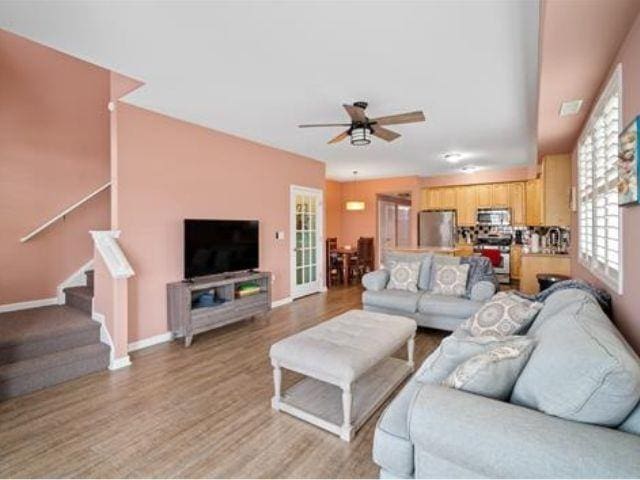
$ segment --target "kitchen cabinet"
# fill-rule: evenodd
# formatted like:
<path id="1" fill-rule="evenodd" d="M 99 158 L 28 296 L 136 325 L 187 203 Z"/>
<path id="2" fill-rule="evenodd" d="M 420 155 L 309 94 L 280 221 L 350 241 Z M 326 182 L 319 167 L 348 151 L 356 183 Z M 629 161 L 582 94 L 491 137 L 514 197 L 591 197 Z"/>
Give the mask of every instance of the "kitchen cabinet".
<path id="1" fill-rule="evenodd" d="M 480 184 L 482 185 L 477 185 L 475 189 L 476 190 L 477 208 L 488 208 L 492 207 L 492 198 L 493 184 Z"/>
<path id="2" fill-rule="evenodd" d="M 555 254 L 544 254 L 522 253 L 520 277 L 520 291 L 529 294 L 535 294 L 539 292 L 539 287 L 537 279 L 537 274 L 542 273 L 550 273 L 566 275 L 570 275 L 570 260 L 569 255 Z"/>
<path id="3" fill-rule="evenodd" d="M 570 201 L 571 179 L 571 159 L 570 155 L 550 155 L 543 157 L 541 175 L 543 191 L 542 203 L 544 213 L 542 217 L 543 225 L 550 226 L 569 226 L 571 221 Z"/>
<path id="4" fill-rule="evenodd" d="M 444 187 L 440 189 L 439 208 L 444 209 L 456 209 L 456 187 Z"/>
<path id="5" fill-rule="evenodd" d="M 474 226 L 476 223 L 476 193 L 475 186 L 462 186 L 456 188 L 456 200 L 457 220 L 458 226 Z"/>
<path id="6" fill-rule="evenodd" d="M 421 209 L 425 210 L 428 209 L 440 209 L 440 188 L 427 188 L 422 190 L 422 202 Z"/>
<path id="7" fill-rule="evenodd" d="M 521 271 L 522 249 L 522 245 L 515 244 L 511 247 L 510 254 L 510 275 L 512 279 L 520 280 L 521 276 Z"/>
<path id="8" fill-rule="evenodd" d="M 539 226 L 543 225 L 542 184 L 542 180 L 539 178 L 527 180 L 526 185 L 526 224 L 529 226 Z"/>
<path id="9" fill-rule="evenodd" d="M 511 212 L 511 221 L 513 226 L 521 226 L 526 225 L 526 209 L 525 186 L 524 182 L 516 182 L 508 184 L 508 206 Z"/>
<path id="10" fill-rule="evenodd" d="M 491 185 L 491 207 L 505 208 L 509 207 L 509 184 L 505 183 L 499 183 Z"/>

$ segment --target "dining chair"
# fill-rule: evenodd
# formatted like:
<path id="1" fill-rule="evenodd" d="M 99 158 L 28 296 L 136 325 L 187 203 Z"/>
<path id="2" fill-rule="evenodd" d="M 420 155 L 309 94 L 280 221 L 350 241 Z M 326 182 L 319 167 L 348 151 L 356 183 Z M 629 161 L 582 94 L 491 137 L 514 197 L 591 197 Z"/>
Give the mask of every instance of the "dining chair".
<path id="1" fill-rule="evenodd" d="M 329 288 L 335 284 L 339 284 L 342 276 L 342 271 L 341 264 L 337 248 L 337 238 L 331 237 L 326 239 L 326 246 L 325 250 L 326 254 L 326 280 L 327 288 Z"/>
<path id="2" fill-rule="evenodd" d="M 353 262 L 353 267 L 354 276 L 360 281 L 363 275 L 374 270 L 374 241 L 373 237 L 360 237 L 357 242 L 357 256 L 354 257 Z"/>

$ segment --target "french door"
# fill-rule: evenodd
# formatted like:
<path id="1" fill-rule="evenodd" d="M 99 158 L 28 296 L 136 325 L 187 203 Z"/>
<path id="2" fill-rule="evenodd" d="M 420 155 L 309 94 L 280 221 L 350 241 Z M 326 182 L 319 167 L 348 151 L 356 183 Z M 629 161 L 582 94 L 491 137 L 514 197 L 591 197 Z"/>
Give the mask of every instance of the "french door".
<path id="1" fill-rule="evenodd" d="M 291 233 L 290 237 L 291 253 L 291 297 L 295 298 L 321 291 L 324 283 L 323 267 L 324 263 L 323 234 L 323 194 L 322 190 L 296 186 L 291 186 L 290 209 L 290 216 Z"/>

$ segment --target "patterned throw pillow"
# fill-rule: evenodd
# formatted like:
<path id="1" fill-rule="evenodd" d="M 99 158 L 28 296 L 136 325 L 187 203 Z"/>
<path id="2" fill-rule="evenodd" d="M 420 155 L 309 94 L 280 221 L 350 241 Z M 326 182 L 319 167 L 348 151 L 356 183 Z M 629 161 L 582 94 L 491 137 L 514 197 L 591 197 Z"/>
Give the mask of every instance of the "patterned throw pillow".
<path id="1" fill-rule="evenodd" d="M 490 336 L 476 337 L 470 336 L 468 332 L 458 330 L 451 335 L 444 338 L 438 347 L 423 363 L 415 374 L 415 378 L 422 383 L 439 384 L 449 376 L 459 365 L 473 357 L 515 340 L 518 340 L 523 337 L 498 337 Z"/>
<path id="2" fill-rule="evenodd" d="M 403 290 L 413 292 L 418 292 L 417 284 L 422 261 L 414 262 L 389 262 L 390 272 L 390 278 L 387 285 L 387 289 Z"/>
<path id="3" fill-rule="evenodd" d="M 434 265 L 435 271 L 432 286 L 432 293 L 447 296 L 463 297 L 466 293 L 466 286 L 469 269 L 469 264 L 459 265 L 451 265 L 442 264 L 438 265 Z"/>
<path id="4" fill-rule="evenodd" d="M 484 305 L 470 318 L 461 324 L 460 328 L 468 331 L 471 335 L 476 336 L 492 335 L 493 336 L 507 336 L 516 334 L 524 330 L 534 319 L 537 314 L 544 305 L 539 302 L 533 302 L 508 292 L 500 292 Z"/>
<path id="5" fill-rule="evenodd" d="M 442 383 L 442 385 L 495 399 L 506 400 L 510 396 L 514 386 L 533 349 L 534 343 L 532 339 L 524 338 L 507 342 L 484 353 L 474 356 L 458 366 Z"/>

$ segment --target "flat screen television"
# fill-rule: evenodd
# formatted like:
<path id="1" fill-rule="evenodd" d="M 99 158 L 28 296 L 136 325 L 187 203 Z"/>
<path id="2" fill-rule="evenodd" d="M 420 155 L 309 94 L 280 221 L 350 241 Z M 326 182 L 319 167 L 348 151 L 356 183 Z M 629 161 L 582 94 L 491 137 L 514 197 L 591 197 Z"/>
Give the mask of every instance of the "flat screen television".
<path id="1" fill-rule="evenodd" d="M 259 264 L 259 222 L 252 220 L 214 220 L 184 219 L 184 278 L 189 279 L 202 276 L 258 269 Z"/>

